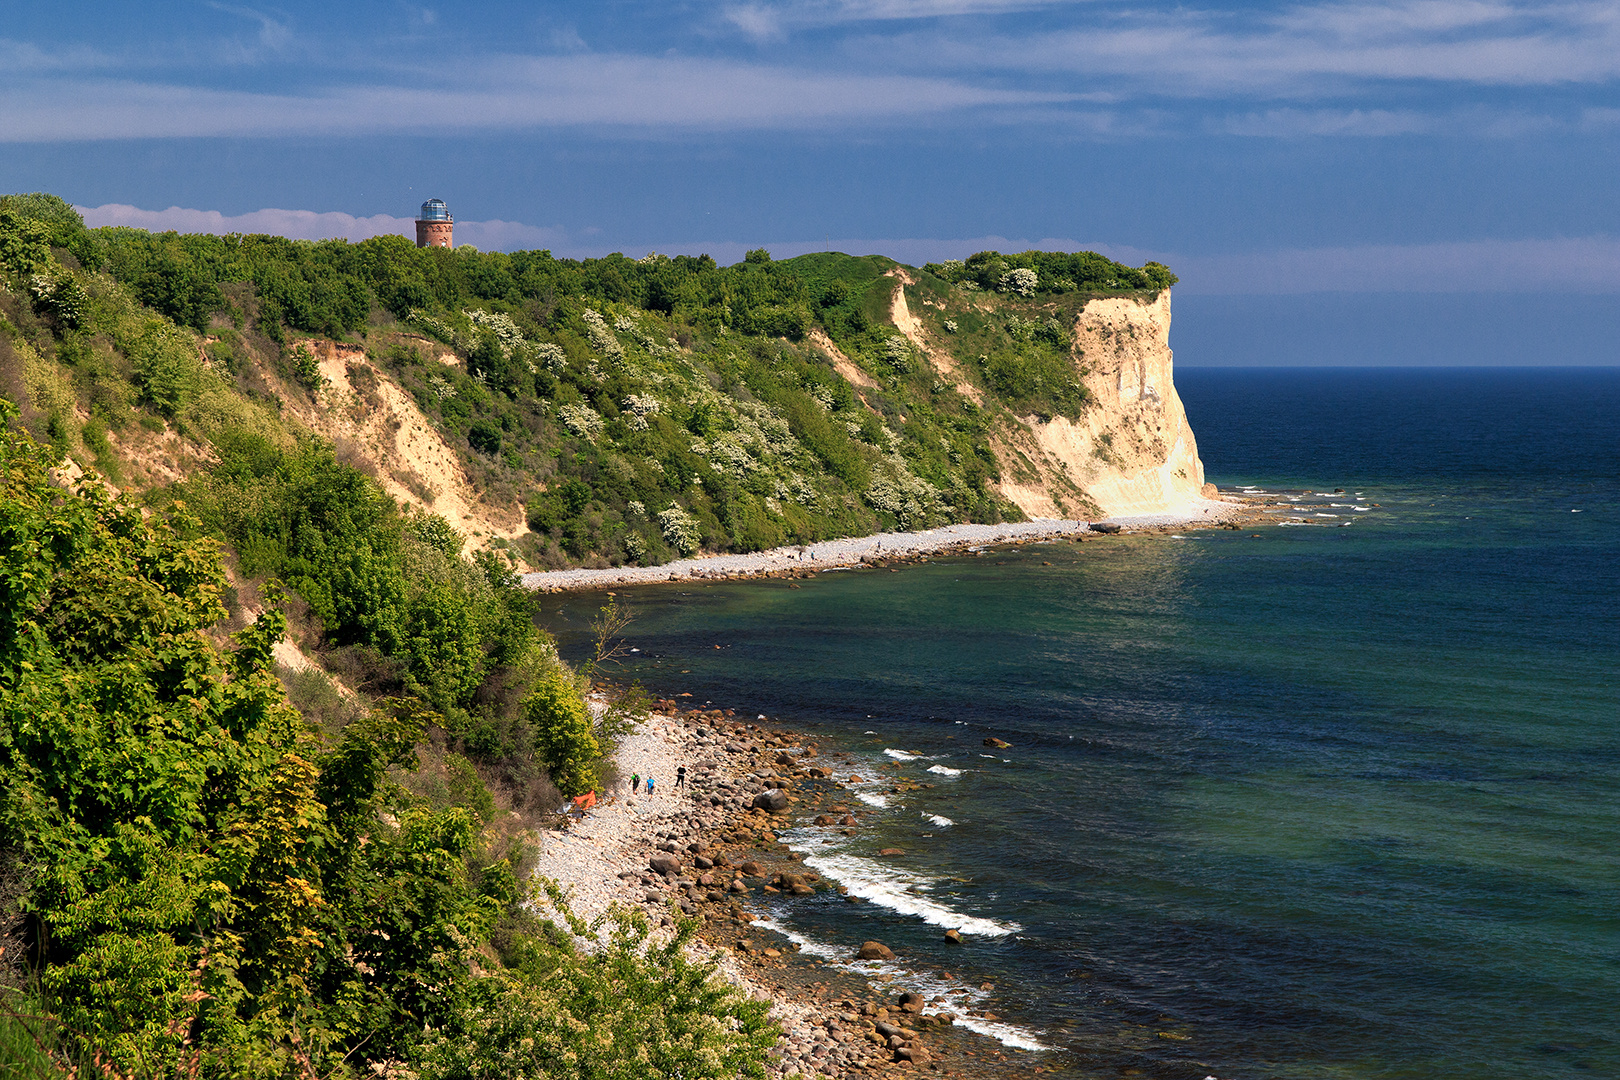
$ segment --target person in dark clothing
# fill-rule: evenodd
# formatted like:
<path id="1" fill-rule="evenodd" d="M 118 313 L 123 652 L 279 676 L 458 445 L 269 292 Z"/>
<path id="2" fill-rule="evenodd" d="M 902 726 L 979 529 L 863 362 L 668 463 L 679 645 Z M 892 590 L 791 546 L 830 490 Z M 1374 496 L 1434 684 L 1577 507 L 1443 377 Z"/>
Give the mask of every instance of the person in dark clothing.
<path id="1" fill-rule="evenodd" d="M 678 789 L 684 786 L 687 771 L 685 766 L 680 766 L 677 770 L 675 787 Z"/>

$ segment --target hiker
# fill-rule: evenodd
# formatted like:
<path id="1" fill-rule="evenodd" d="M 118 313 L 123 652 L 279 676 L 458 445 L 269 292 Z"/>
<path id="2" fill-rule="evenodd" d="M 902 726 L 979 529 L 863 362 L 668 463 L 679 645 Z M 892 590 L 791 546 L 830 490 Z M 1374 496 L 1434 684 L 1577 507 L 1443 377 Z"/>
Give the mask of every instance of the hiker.
<path id="1" fill-rule="evenodd" d="M 677 771 L 676 788 L 680 790 L 684 785 L 687 771 L 685 765 L 678 767 Z"/>
<path id="2" fill-rule="evenodd" d="M 632 794 L 639 793 L 639 788 L 641 779 L 638 773 L 632 773 Z"/>
<path id="3" fill-rule="evenodd" d="M 649 775 L 646 779 L 646 792 L 648 796 L 654 795 L 654 787 L 655 781 L 653 777 Z"/>

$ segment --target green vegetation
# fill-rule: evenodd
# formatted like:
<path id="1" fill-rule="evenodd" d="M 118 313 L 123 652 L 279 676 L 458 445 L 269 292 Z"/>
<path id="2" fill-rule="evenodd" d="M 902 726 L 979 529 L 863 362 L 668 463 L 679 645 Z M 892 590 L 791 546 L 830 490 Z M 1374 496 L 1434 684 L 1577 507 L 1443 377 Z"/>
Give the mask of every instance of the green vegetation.
<path id="1" fill-rule="evenodd" d="M 257 412 L 281 406 L 255 372 L 266 368 L 315 395 L 320 373 L 298 333 L 362 340 L 372 360 L 401 384 L 457 447 L 486 501 L 527 506 L 532 533 L 514 551 L 534 566 L 654 564 L 697 550 L 742 551 L 874 531 L 1020 516 L 993 493 L 999 467 L 988 438 L 1002 416 L 1076 417 L 1088 406 L 1067 334 L 1075 313 L 1094 295 L 1152 293 L 1176 280 L 1164 266 L 1126 267 L 1093 253 L 987 253 L 914 271 L 912 310 L 944 338 L 982 403 L 967 400 L 888 319 L 898 263 L 826 252 L 778 262 L 762 249 L 728 268 L 707 257 L 558 259 L 543 251 L 500 253 L 416 247 L 401 237 L 309 243 L 262 236 L 155 235 L 132 229 L 88 230 L 62 201 L 36 195 L 7 198 L 0 251 L 19 281 L 52 267 L 25 306 L 17 296 L 6 316 L 36 353 L 75 383 L 57 397 L 84 396 L 94 383 L 99 427 L 85 436 L 58 406 L 53 443 L 96 461 L 103 430 L 117 434 L 137 410 L 210 439 L 232 427 L 275 427 Z M 829 339 L 878 385 L 855 392 L 817 342 Z M 949 336 L 942 313 L 964 332 Z M 214 338 L 199 349 L 194 332 Z"/>
<path id="2" fill-rule="evenodd" d="M 300 394 L 320 390 L 314 359 L 257 310 L 256 286 L 215 282 L 228 310 L 209 309 L 208 274 L 144 270 L 146 306 L 101 268 L 120 257 L 119 236 L 88 232 L 61 200 L 32 195 L 0 201 L 0 1071 L 21 1077 L 405 1077 L 757 1077 L 774 1034 L 761 1005 L 744 999 L 682 953 L 691 925 L 655 942 L 640 915 L 619 914 L 587 928 L 531 877 L 534 832 L 565 796 L 600 784 L 635 695 L 594 718 L 582 700 L 587 678 L 562 664 L 505 559 L 488 551 L 466 556 L 463 538 L 437 515 L 403 511 L 351 457 L 287 424 L 265 370 Z M 69 458 L 109 476 L 153 465 L 180 479 L 117 499 L 92 480 L 73 488 L 49 473 Z M 288 628 L 315 667 L 279 667 L 276 647 Z M 213 341 L 199 342 L 190 324 L 209 321 Z"/>
<path id="3" fill-rule="evenodd" d="M 463 805 L 433 805 L 393 777 L 416 764 L 418 743 L 440 720 L 420 698 L 392 698 L 323 730 L 289 706 L 271 659 L 286 620 L 274 607 L 225 640 L 217 635 L 228 587 L 217 548 L 179 505 L 153 518 L 91 485 L 68 493 L 48 481 L 55 453 L 16 428 L 9 403 L 0 414 L 0 878 L 9 881 L 3 959 L 28 958 L 5 982 L 0 1048 L 15 1048 L 16 1075 L 67 1076 L 74 1066 L 117 1076 L 342 1077 L 411 1070 L 422 1076 L 622 1077 L 762 1075 L 761 1057 L 773 1038 L 761 1004 L 746 1000 L 680 953 L 690 926 L 666 944 L 652 944 L 640 915 L 620 915 L 603 927 L 582 926 L 553 891 L 554 920 L 541 919 L 522 880 L 521 842 L 496 846 L 481 825 L 494 806 L 476 773 L 454 754 L 446 758 Z M 591 733 L 576 686 L 556 659 L 542 660 L 525 708 L 550 753 L 574 754 Z M 450 557 L 443 529 L 409 521 L 403 534 Z M 377 514 L 345 518 L 354 535 L 381 535 Z M 577 727 L 562 731 L 549 722 L 559 712 Z M 386 620 L 356 621 L 362 635 Z"/>
<path id="4" fill-rule="evenodd" d="M 1014 255 L 985 250 L 965 260 L 926 264 L 924 270 L 945 281 L 974 288 L 1026 296 L 1061 294 L 1077 291 L 1099 293 L 1169 288 L 1179 279 L 1163 264 L 1150 262 L 1138 269 L 1120 264 L 1094 252 L 1062 253 L 1029 251 Z"/>
<path id="5" fill-rule="evenodd" d="M 738 551 L 875 531 L 1018 515 L 995 495 L 997 427 L 1031 415 L 1077 417 L 1089 406 L 1070 329 L 1094 295 L 1148 295 L 1175 282 L 1164 267 L 1125 268 L 1093 254 L 985 254 L 916 271 L 880 257 L 825 253 L 776 262 L 762 249 L 727 268 L 706 257 L 562 260 L 547 253 L 422 249 L 394 236 L 353 244 L 90 230 L 62 199 L 38 194 L 0 197 L 0 1055 L 19 1076 L 216 1077 L 606 1077 L 758 1075 L 773 1034 L 762 1013 L 680 952 L 689 926 L 658 942 L 630 915 L 586 928 L 529 880 L 534 829 L 564 798 L 604 782 L 613 745 L 639 707 L 633 692 L 595 716 L 582 697 L 596 665 L 611 662 L 622 613 L 603 612 L 593 664 L 571 671 L 535 624 L 510 555 L 539 566 L 657 563 L 699 550 Z M 315 335 L 359 344 L 368 360 L 347 368 L 355 393 L 374 406 L 382 372 L 413 397 L 488 503 L 523 507 L 530 532 L 472 553 L 445 519 L 388 497 L 361 449 L 316 440 L 292 419 L 331 407 Z M 899 277 L 923 338 L 903 336 L 890 317 Z M 124 497 L 48 474 L 59 465 L 130 486 Z M 284 633 L 303 655 L 279 666 Z"/>

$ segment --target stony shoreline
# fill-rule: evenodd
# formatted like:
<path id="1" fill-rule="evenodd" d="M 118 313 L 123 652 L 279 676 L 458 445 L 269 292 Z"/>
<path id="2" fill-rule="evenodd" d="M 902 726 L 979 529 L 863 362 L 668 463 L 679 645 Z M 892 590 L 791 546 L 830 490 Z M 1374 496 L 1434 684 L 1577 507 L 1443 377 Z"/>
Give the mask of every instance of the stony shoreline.
<path id="1" fill-rule="evenodd" d="M 698 580 L 792 577 L 824 570 L 883 562 L 901 561 L 993 545 L 1019 544 L 1118 532 L 1160 531 L 1165 529 L 1227 526 L 1244 515 L 1248 503 L 1231 494 L 1215 499 L 1202 499 L 1170 513 L 1113 518 L 1100 521 L 1045 519 L 996 525 L 958 524 L 917 532 L 897 532 L 839 539 L 754 553 L 688 558 L 653 567 L 582 568 L 524 574 L 521 580 L 526 587 L 545 593 Z"/>
<path id="2" fill-rule="evenodd" d="M 848 966 L 803 952 L 784 936 L 760 924 L 751 897 L 808 897 L 840 887 L 801 866 L 799 857 L 777 841 L 776 831 L 808 817 L 854 832 L 870 810 L 847 795 L 814 740 L 725 709 L 682 710 L 675 701 L 661 701 L 637 730 L 620 742 L 615 758 L 621 777 L 596 806 L 566 828 L 545 831 L 535 874 L 563 884 L 577 913 L 591 919 L 613 904 L 642 909 L 656 926 L 672 926 L 676 917 L 702 920 L 693 951 L 717 962 L 722 975 L 771 1005 L 784 1033 L 768 1071 L 772 1078 L 863 1076 L 924 1069 L 934 1075 L 981 1078 L 1027 1075 L 1035 1062 L 958 1026 L 942 998 L 930 1000 L 881 974 L 870 980 Z M 631 794 L 628 776 L 655 776 L 657 795 Z M 688 769 L 685 788 L 675 788 L 676 770 L 682 764 Z"/>

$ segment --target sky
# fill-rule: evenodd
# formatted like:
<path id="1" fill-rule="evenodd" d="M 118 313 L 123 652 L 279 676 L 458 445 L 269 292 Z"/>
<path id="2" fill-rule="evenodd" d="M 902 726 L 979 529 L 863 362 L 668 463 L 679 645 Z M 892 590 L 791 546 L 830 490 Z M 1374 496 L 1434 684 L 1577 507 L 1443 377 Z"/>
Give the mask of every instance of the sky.
<path id="1" fill-rule="evenodd" d="M 823 249 L 882 253 L 913 264 L 987 249 L 1093 249 L 1134 264 L 1157 258 L 1179 273 L 1172 340 L 1180 364 L 1620 364 L 1620 0 L 1516 3 L 1493 0 L 1113 4 L 1099 0 L 690 0 L 420 5 L 383 0 L 344 3 L 60 2 L 15 6 L 0 27 L 0 191 L 52 191 L 79 206 L 91 224 L 349 237 L 405 232 L 424 198 L 444 197 L 457 219 L 456 240 L 488 249 L 548 248 L 560 256 L 708 252 L 727 262 L 760 245 L 779 257 Z"/>

